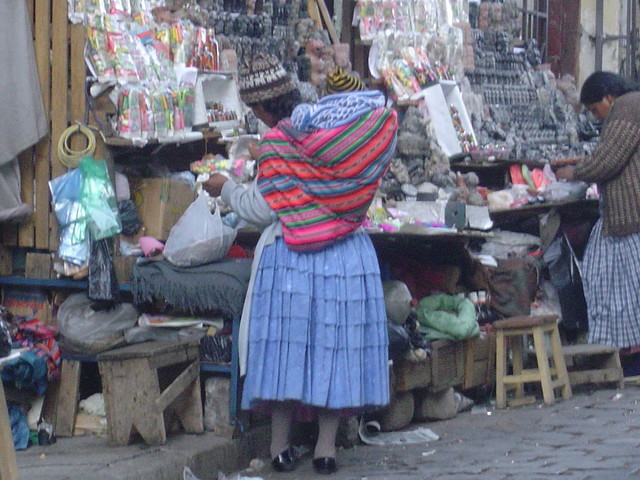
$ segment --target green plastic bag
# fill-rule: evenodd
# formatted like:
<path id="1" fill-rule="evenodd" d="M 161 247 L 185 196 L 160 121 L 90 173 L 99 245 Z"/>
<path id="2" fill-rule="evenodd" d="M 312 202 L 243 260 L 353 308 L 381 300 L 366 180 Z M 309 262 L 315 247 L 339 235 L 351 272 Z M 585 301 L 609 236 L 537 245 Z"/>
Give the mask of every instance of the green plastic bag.
<path id="1" fill-rule="evenodd" d="M 88 227 L 92 240 L 98 240 L 111 237 L 121 232 L 121 225 L 114 188 L 109 177 L 105 160 L 96 160 L 90 157 L 86 157 L 80 161 L 79 166 L 82 172 L 82 181 L 80 195 L 80 202 L 86 211 L 88 219 Z"/>
<path id="2" fill-rule="evenodd" d="M 448 339 L 457 341 L 467 338 L 471 338 L 479 335 L 479 326 L 477 321 L 475 308 L 472 302 L 466 298 L 442 294 L 435 294 L 421 299 L 416 309 L 418 320 L 421 325 L 421 330 L 429 340 Z"/>

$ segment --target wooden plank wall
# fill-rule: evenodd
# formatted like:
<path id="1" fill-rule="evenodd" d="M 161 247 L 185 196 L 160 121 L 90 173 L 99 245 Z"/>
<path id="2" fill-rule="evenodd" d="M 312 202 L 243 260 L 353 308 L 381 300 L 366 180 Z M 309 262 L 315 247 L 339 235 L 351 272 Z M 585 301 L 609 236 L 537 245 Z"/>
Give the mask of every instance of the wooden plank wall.
<path id="1" fill-rule="evenodd" d="M 36 145 L 19 155 L 21 175 L 21 193 L 23 201 L 33 206 L 34 214 L 28 222 L 18 225 L 0 224 L 0 238 L 2 245 L 52 250 L 57 249 L 58 239 L 57 223 L 50 205 L 49 180 L 65 173 L 67 169 L 58 160 L 56 150 L 61 133 L 70 125 L 85 121 L 85 67 L 83 55 L 85 39 L 83 25 L 71 25 L 67 18 L 67 2 L 59 0 L 25 0 L 33 23 L 34 48 L 45 110 L 49 115 L 50 133 Z M 71 137 L 72 145 L 77 139 Z"/>

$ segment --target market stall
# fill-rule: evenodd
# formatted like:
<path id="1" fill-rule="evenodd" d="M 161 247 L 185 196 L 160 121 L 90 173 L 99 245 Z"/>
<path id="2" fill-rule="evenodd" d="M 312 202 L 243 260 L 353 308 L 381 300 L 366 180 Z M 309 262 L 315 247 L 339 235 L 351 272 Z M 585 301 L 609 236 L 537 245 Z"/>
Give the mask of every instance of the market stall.
<path id="1" fill-rule="evenodd" d="M 118 338 L 108 348 L 145 340 L 191 335 L 200 338 L 200 369 L 225 378 L 207 379 L 205 404 L 220 403 L 220 391 L 229 410 L 205 415 L 205 427 L 213 429 L 237 420 L 237 323 L 249 269 L 210 272 L 207 268 L 226 257 L 224 265 L 249 265 L 257 235 L 224 206 L 201 196 L 199 186 L 210 172 L 223 171 L 242 184 L 253 180 L 254 165 L 247 155 L 249 143 L 259 138 L 262 129 L 238 98 L 237 65 L 259 50 L 276 54 L 299 79 L 300 88 L 310 101 L 350 84 L 383 90 L 401 118 L 397 150 L 365 224 L 376 247 L 385 281 L 405 284 L 411 303 L 424 306 L 438 294 L 454 301 L 458 313 L 470 313 L 474 328 L 457 335 L 404 315 L 391 324 L 409 339 L 394 360 L 395 394 L 422 404 L 443 393 L 491 386 L 494 380 L 492 320 L 543 311 L 562 315 L 565 334 L 576 336 L 585 329 L 585 314 L 559 302 L 556 289 L 567 288 L 580 295 L 576 283 L 554 278 L 552 266 L 580 255 L 580 244 L 560 229 L 541 226 L 539 215 L 558 212 L 565 226 L 577 208 L 589 223 L 597 217 L 597 192 L 587 185 L 557 183 L 552 170 L 556 161 L 589 153 L 595 138 L 582 134 L 593 127 L 575 108 L 571 79 L 554 79 L 535 44 L 519 42 L 520 13 L 513 2 L 400 1 L 390 10 L 380 2 L 356 1 L 360 41 L 369 48 L 366 65 L 328 29 L 325 2 L 317 3 L 323 18 L 309 14 L 300 2 L 247 4 L 228 2 L 112 2 L 77 0 L 67 10 L 58 3 L 32 3 L 36 56 L 47 108 L 51 110 L 51 134 L 21 156 L 25 192 L 37 200 L 33 221 L 18 227 L 2 226 L 4 245 L 35 247 L 27 250 L 0 247 L 0 286 L 22 287 L 37 297 L 25 300 L 41 306 L 31 314 L 51 323 L 70 307 L 70 293 L 86 292 L 85 303 L 128 304 L 134 311 L 118 329 Z M 214 210 L 230 232 L 214 257 L 195 255 L 196 240 L 175 240 L 187 230 L 172 229 L 199 198 L 204 209 Z M 81 362 L 94 362 L 99 350 L 68 351 L 67 365 L 76 387 L 68 401 L 76 408 Z M 435 418 L 416 403 L 411 415 L 384 428 L 397 430 L 413 419 Z M 558 237 L 564 242 L 555 263 L 539 261 Z M 223 275 L 234 296 L 217 292 L 205 302 L 197 302 L 220 285 Z M 94 215 L 70 216 L 78 208 L 93 209 Z M 42 19 L 52 17 L 44 39 Z M 69 93 L 70 103 L 61 102 L 59 92 Z M 53 63 L 48 65 L 50 33 Z"/>

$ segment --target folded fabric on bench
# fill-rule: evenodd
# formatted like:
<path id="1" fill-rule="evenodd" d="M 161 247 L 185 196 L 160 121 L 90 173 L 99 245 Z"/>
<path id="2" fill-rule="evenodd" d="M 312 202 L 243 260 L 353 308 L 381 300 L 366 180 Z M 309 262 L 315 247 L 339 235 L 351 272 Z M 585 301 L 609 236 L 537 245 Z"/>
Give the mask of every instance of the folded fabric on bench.
<path id="1" fill-rule="evenodd" d="M 163 260 L 144 260 L 134 265 L 132 273 L 132 294 L 136 304 L 150 303 L 158 299 L 163 299 L 175 309 L 192 314 L 207 312 L 215 312 L 228 319 L 240 318 L 250 278 L 252 259 L 239 259 L 233 258 L 193 267 L 177 267 Z"/>

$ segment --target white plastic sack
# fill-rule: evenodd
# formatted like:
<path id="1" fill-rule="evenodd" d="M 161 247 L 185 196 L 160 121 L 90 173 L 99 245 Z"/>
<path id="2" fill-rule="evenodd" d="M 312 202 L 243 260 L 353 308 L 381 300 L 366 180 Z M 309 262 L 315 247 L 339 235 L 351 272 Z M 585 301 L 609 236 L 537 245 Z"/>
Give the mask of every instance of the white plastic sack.
<path id="1" fill-rule="evenodd" d="M 171 229 L 164 250 L 164 255 L 167 261 L 177 266 L 185 267 L 206 264 L 222 258 L 227 254 L 236 236 L 236 230 L 226 225 L 222 221 L 219 208 L 216 208 L 215 212 L 211 213 L 205 196 L 201 193 L 188 208 L 178 222 Z"/>
<path id="2" fill-rule="evenodd" d="M 135 306 L 129 303 L 123 303 L 107 310 L 96 310 L 92 308 L 93 301 L 84 293 L 77 293 L 69 296 L 59 307 L 57 317 L 57 324 L 60 334 L 60 343 L 64 346 L 64 350 L 73 353 L 91 355 L 124 345 L 125 341 L 124 332 L 136 326 L 139 314 Z"/>

